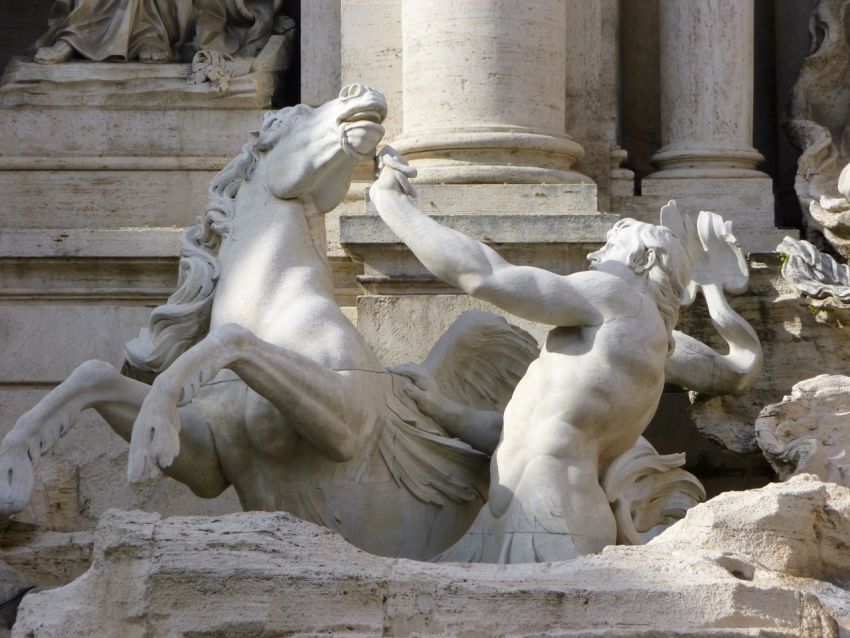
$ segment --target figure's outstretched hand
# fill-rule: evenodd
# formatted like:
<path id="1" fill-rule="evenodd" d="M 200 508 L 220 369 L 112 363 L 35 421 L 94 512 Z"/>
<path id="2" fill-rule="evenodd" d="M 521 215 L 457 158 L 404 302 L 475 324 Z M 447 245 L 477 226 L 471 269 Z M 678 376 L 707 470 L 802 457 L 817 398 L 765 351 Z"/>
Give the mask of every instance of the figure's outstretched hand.
<path id="1" fill-rule="evenodd" d="M 378 167 L 378 178 L 371 188 L 393 191 L 413 197 L 415 193 L 409 179 L 416 176 L 417 170 L 408 164 L 404 157 L 391 147 L 387 146 L 377 155 Z"/>
<path id="2" fill-rule="evenodd" d="M 409 378 L 411 382 L 403 387 L 404 392 L 414 400 L 421 411 L 431 417 L 439 420 L 443 417 L 445 398 L 439 390 L 435 380 L 429 375 L 423 372 L 420 366 L 413 364 L 402 364 L 392 368 L 393 372 Z"/>

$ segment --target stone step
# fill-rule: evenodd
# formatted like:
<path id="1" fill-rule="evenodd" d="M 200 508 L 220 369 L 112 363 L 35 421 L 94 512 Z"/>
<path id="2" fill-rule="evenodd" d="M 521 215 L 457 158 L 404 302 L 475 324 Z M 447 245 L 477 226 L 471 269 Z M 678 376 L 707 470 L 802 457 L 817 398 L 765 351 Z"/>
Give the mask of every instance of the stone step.
<path id="1" fill-rule="evenodd" d="M 77 108 L 21 107 L 0 109 L 0 167 L 8 166 L 10 156 L 20 163 L 29 160 L 46 164 L 48 159 L 70 161 L 64 158 L 123 157 L 148 158 L 199 157 L 229 158 L 235 156 L 244 144 L 252 140 L 248 132 L 259 128 L 264 111 L 260 109 L 153 109 Z"/>
<path id="2" fill-rule="evenodd" d="M 132 171 L 0 171 L 0 192 L 5 193 L 0 203 L 0 219 L 4 228 L 29 227 L 54 228 L 58 227 L 103 228 L 188 226 L 203 211 L 207 201 L 208 184 L 218 171 Z"/>

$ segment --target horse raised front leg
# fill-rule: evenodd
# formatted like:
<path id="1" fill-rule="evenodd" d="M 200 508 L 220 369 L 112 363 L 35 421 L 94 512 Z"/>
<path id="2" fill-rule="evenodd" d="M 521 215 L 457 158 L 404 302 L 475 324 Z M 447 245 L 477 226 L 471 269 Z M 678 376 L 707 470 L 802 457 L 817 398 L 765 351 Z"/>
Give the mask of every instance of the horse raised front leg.
<path id="1" fill-rule="evenodd" d="M 77 367 L 67 379 L 51 391 L 35 406 L 19 418 L 0 446 L 0 515 L 6 516 L 24 509 L 28 504 L 33 486 L 33 471 L 41 456 L 54 446 L 58 440 L 73 427 L 84 410 L 94 408 L 116 433 L 129 441 L 135 418 L 150 387 L 143 383 L 122 376 L 113 365 L 92 359 Z M 221 492 L 228 484 L 220 468 L 210 432 L 203 416 L 195 412 L 183 410 L 180 417 L 184 425 L 181 437 L 184 451 L 168 473 L 185 484 L 201 496 L 213 496 Z"/>
<path id="2" fill-rule="evenodd" d="M 168 467 L 179 450 L 179 421 L 175 417 L 177 406 L 191 401 L 201 387 L 213 379 L 224 367 L 233 370 L 247 385 L 277 408 L 284 417 L 286 425 L 309 441 L 332 460 L 343 461 L 351 459 L 372 430 L 380 412 L 381 402 L 379 376 L 385 371 L 335 371 L 297 352 L 268 343 L 238 324 L 226 324 L 211 331 L 206 338 L 188 350 L 157 378 L 142 407 L 133 429 L 128 474 L 131 481 L 140 481 L 156 474 L 158 468 Z"/>

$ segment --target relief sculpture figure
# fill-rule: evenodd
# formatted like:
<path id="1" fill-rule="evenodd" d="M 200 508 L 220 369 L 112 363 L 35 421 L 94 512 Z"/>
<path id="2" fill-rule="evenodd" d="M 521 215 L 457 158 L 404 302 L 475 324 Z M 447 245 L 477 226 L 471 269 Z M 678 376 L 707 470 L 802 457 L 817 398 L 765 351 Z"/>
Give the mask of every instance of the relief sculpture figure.
<path id="1" fill-rule="evenodd" d="M 64 62 L 76 56 L 95 61 L 104 61 L 111 58 L 149 62 L 166 62 L 183 58 L 190 60 L 196 51 L 209 50 L 228 55 L 256 56 L 275 29 L 275 20 L 282 6 L 282 0 L 56 0 L 50 12 L 48 31 L 37 42 L 36 62 L 51 64 Z"/>
<path id="2" fill-rule="evenodd" d="M 384 168 L 369 194 L 382 218 L 435 276 L 514 315 L 552 326 L 538 358 L 530 365 L 504 411 L 504 426 L 490 466 L 491 479 L 488 499 L 467 535 L 439 556 L 438 560 L 505 563 L 562 560 L 599 551 L 617 540 L 617 522 L 600 480 L 612 463 L 635 445 L 655 412 L 666 381 L 694 390 L 715 394 L 740 391 L 751 385 L 762 367 L 760 342 L 752 328 L 728 306 L 723 291 L 741 292 L 749 281 L 746 263 L 728 224 L 717 215 L 703 211 L 695 224 L 680 215 L 673 201 L 663 209 L 661 226 L 624 219 L 614 225 L 603 248 L 589 255 L 589 271 L 563 276 L 538 268 L 509 264 L 488 246 L 438 224 L 414 206 L 409 179 L 416 171 L 389 148 L 380 157 Z M 704 294 L 717 330 L 730 346 L 725 356 L 694 339 L 674 330 L 681 305 L 692 302 L 698 289 Z M 421 380 L 412 394 L 426 411 L 439 415 L 444 402 Z"/>

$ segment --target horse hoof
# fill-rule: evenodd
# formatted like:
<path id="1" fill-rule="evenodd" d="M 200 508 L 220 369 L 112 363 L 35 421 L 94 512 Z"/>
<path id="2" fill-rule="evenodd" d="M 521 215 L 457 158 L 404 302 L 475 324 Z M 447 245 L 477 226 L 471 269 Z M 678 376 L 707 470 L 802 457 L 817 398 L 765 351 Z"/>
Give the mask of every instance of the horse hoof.
<path id="1" fill-rule="evenodd" d="M 161 405 L 162 401 L 151 401 L 153 395 L 149 395 L 143 404 L 132 431 L 128 469 L 128 477 L 131 482 L 137 482 L 158 477 L 160 469 L 170 466 L 179 452 L 179 417 L 175 403 L 168 400 L 167 407 Z"/>
<path id="2" fill-rule="evenodd" d="M 146 450 L 131 450 L 129 454 L 127 475 L 129 483 L 140 483 L 153 480 L 161 476 L 161 471 Z"/>
<path id="3" fill-rule="evenodd" d="M 15 446 L 0 449 L 0 517 L 7 517 L 26 508 L 29 502 L 33 488 L 34 476 L 32 463 L 23 447 Z"/>

